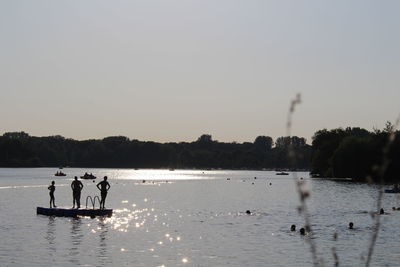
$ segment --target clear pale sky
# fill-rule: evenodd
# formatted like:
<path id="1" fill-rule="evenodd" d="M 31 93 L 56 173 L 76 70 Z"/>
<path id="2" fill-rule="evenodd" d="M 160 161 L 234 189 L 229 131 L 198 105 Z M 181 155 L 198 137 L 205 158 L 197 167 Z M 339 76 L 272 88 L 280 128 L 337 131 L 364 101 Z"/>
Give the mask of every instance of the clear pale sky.
<path id="1" fill-rule="evenodd" d="M 102 138 L 113 135 L 123 135 L 133 139 L 159 141 L 194 141 L 202 134 L 211 134 L 214 140 L 229 142 L 253 141 L 258 135 L 267 135 L 274 138 L 285 135 L 285 124 L 290 101 L 301 92 L 303 103 L 296 109 L 292 134 L 307 138 L 309 143 L 316 129 L 359 126 L 370 130 L 374 127 L 383 128 L 387 120 L 394 122 L 400 111 L 400 1 L 340 0 L 336 1 L 198 0 L 123 1 L 119 0 L 106 1 L 0 0 L 0 134 L 9 131 L 24 131 L 36 136 L 60 135 L 76 139 Z"/>

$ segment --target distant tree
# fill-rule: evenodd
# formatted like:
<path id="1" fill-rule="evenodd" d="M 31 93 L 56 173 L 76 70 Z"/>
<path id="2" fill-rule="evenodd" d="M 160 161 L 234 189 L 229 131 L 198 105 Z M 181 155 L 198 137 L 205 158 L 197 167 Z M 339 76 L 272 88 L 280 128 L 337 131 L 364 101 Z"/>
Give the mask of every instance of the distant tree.
<path id="1" fill-rule="evenodd" d="M 51 138 L 55 140 L 62 141 L 66 140 L 65 139 L 63 136 L 59 135 L 56 135 L 48 137 Z"/>
<path id="2" fill-rule="evenodd" d="M 26 139 L 30 137 L 29 134 L 26 133 L 22 131 L 20 132 L 8 132 L 3 134 L 3 137 L 11 139 Z"/>
<path id="3" fill-rule="evenodd" d="M 290 141 L 292 146 L 296 148 L 301 147 L 307 146 L 306 145 L 306 139 L 301 137 L 293 136 Z"/>
<path id="4" fill-rule="evenodd" d="M 360 138 L 354 136 L 350 136 L 343 139 L 339 146 L 333 154 L 331 162 L 332 166 L 332 177 L 346 178 L 350 177 L 359 180 L 364 180 L 369 175 L 373 175 L 373 166 L 379 162 L 382 156 L 382 154 L 379 148 L 374 147 L 372 137 Z"/>
<path id="5" fill-rule="evenodd" d="M 202 143 L 211 143 L 212 141 L 212 136 L 208 134 L 204 134 L 200 136 L 197 140 L 197 142 Z"/>
<path id="6" fill-rule="evenodd" d="M 275 146 L 277 148 L 285 148 L 289 146 L 290 142 L 290 137 L 288 136 L 284 137 L 279 137 L 276 139 Z"/>
<path id="7" fill-rule="evenodd" d="M 389 133 L 393 132 L 395 127 L 394 126 L 390 121 L 387 121 L 385 125 L 385 128 L 383 130 L 384 132 Z"/>
<path id="8" fill-rule="evenodd" d="M 271 137 L 267 136 L 259 136 L 255 139 L 254 144 L 254 145 L 256 148 L 257 149 L 264 152 L 270 151 L 272 148 L 273 139 Z"/>
<path id="9" fill-rule="evenodd" d="M 277 138 L 276 143 L 275 141 L 275 146 L 279 148 L 286 148 L 290 146 L 288 145 L 292 145 L 294 147 L 301 147 L 306 145 L 306 139 L 301 137 L 293 136 L 284 136 L 286 137 L 281 137 Z"/>
<path id="10" fill-rule="evenodd" d="M 321 130 L 315 133 L 313 137 L 311 163 L 311 171 L 319 174 L 324 177 L 349 177 L 364 182 L 367 176 L 375 180 L 380 179 L 375 171 L 375 167 L 382 164 L 383 150 L 388 141 L 389 135 L 394 129 L 389 121 L 383 131 L 375 129 L 371 132 L 361 128 L 356 127 L 354 128 L 348 127 L 344 129 L 340 128 L 331 130 Z M 400 171 L 400 133 L 396 132 L 396 137 L 389 150 L 388 157 L 388 167 L 383 177 L 386 182 L 393 181 L 400 181 L 398 174 Z"/>
<path id="11" fill-rule="evenodd" d="M 312 145 L 311 164 L 311 172 L 320 174 L 321 176 L 328 177 L 332 177 L 332 169 L 331 162 L 333 154 L 340 144 L 343 139 L 347 136 L 346 131 L 340 128 L 336 129 L 330 130 L 325 129 L 317 131 L 313 137 Z"/>
<path id="12" fill-rule="evenodd" d="M 186 149 L 183 149 L 180 153 L 178 157 L 178 166 L 181 167 L 187 167 L 191 168 L 195 166 L 195 161 L 192 152 Z"/>
<path id="13" fill-rule="evenodd" d="M 370 136 L 371 134 L 370 132 L 364 129 L 357 127 L 347 127 L 345 130 L 346 137 L 347 136 L 364 137 Z"/>
<path id="14" fill-rule="evenodd" d="M 107 145 L 116 145 L 125 144 L 129 142 L 130 141 L 129 138 L 128 138 L 124 136 L 111 136 L 102 139 L 102 142 Z"/>

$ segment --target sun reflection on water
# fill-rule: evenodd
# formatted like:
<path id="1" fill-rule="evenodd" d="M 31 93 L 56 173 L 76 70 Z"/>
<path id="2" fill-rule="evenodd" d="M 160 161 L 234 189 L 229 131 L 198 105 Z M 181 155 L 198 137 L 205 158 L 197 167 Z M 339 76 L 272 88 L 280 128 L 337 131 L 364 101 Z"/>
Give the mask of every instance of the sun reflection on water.
<path id="1" fill-rule="evenodd" d="M 130 200 L 123 200 L 120 202 L 122 206 L 114 210 L 113 217 L 99 217 L 95 219 L 99 223 L 93 223 L 93 221 L 87 224 L 90 234 L 97 235 L 103 233 L 105 230 L 120 234 L 121 241 L 122 240 L 127 237 L 126 233 L 138 231 L 141 233 L 149 236 L 148 246 L 139 250 L 129 243 L 123 244 L 118 248 L 117 248 L 121 254 L 130 251 L 140 251 L 143 253 L 149 253 L 151 258 L 159 258 L 165 249 L 176 249 L 174 244 L 181 241 L 181 235 L 174 229 L 175 233 L 171 232 L 169 224 L 172 218 L 171 213 L 173 213 L 174 218 L 182 218 L 181 211 L 180 210 L 176 210 L 170 213 L 169 212 L 159 210 L 154 207 L 155 202 L 151 199 L 146 197 L 141 204 L 130 203 Z M 184 255 L 178 253 L 178 257 L 176 260 L 181 264 L 185 264 L 189 262 L 188 258 Z M 161 228 L 164 229 L 170 229 L 170 230 L 162 232 Z M 158 266 L 165 266 L 163 263 Z"/>

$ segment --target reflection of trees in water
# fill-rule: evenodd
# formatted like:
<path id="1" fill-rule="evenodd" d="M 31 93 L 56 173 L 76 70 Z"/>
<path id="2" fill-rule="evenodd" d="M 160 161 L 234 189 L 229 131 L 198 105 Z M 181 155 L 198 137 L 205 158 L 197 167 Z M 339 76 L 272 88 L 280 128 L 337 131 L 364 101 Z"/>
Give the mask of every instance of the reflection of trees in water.
<path id="1" fill-rule="evenodd" d="M 48 242 L 48 246 L 49 256 L 53 255 L 54 252 L 56 252 L 55 242 L 56 238 L 56 224 L 55 222 L 56 218 L 52 216 L 49 217 L 47 232 L 46 233 L 46 237 L 45 237 Z"/>
<path id="2" fill-rule="evenodd" d="M 103 266 L 108 263 L 112 263 L 108 249 L 107 243 L 107 239 L 110 226 L 110 225 L 105 222 L 106 219 L 101 217 L 98 221 L 99 244 L 98 257 L 100 265 Z"/>
<path id="3" fill-rule="evenodd" d="M 69 250 L 70 262 L 75 265 L 79 265 L 80 263 L 79 258 L 80 250 L 80 246 L 82 242 L 83 236 L 81 226 L 82 226 L 82 222 L 80 218 L 74 218 L 70 220 L 72 224 L 71 229 L 71 234 L 72 242 L 71 246 Z"/>

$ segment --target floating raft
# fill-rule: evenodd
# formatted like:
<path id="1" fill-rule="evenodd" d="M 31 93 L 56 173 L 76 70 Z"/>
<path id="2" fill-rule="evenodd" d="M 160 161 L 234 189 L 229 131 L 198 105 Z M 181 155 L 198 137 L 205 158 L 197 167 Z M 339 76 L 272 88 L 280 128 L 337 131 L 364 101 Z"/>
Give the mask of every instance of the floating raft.
<path id="1" fill-rule="evenodd" d="M 83 216 L 95 217 L 98 216 L 106 216 L 111 217 L 112 215 L 113 210 L 111 209 L 77 209 L 55 208 L 51 208 L 37 207 L 37 214 L 45 215 L 50 216 L 72 217 Z"/>

